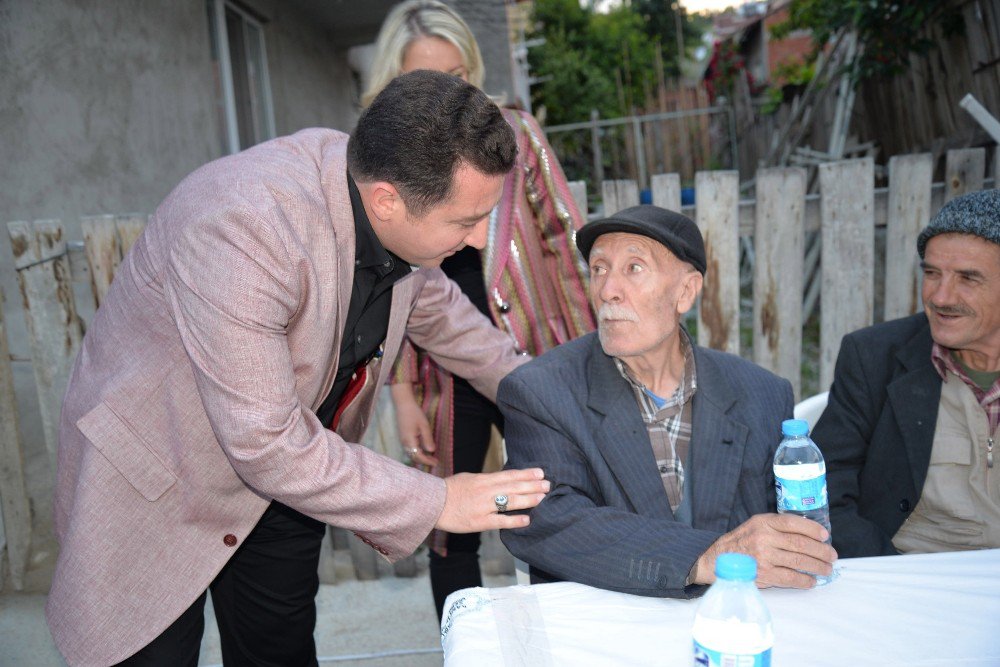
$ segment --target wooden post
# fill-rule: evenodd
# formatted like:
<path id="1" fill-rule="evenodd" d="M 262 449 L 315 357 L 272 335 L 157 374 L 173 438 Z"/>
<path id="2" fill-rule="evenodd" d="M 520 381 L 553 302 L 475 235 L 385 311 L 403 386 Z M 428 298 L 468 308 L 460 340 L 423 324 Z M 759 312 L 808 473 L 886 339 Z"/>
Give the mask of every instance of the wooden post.
<path id="1" fill-rule="evenodd" d="M 636 182 L 631 180 L 611 180 L 602 182 L 603 216 L 609 216 L 622 210 L 639 204 L 639 194 Z"/>
<path id="2" fill-rule="evenodd" d="M 919 269 L 919 257 L 916 250 L 916 240 L 921 230 L 929 223 L 930 215 L 933 168 L 933 156 L 929 153 L 913 155 L 902 155 L 891 157 L 889 164 L 889 185 L 886 236 L 884 319 L 888 321 L 916 313 L 921 307 Z"/>
<path id="3" fill-rule="evenodd" d="M 571 195 L 584 221 L 586 222 L 588 215 L 587 186 L 586 181 L 569 181 L 568 185 Z"/>
<path id="4" fill-rule="evenodd" d="M 26 222 L 10 222 L 8 227 L 17 275 L 25 306 L 25 316 L 31 340 L 32 362 L 38 391 L 41 417 L 52 471 L 54 475 L 58 437 L 59 414 L 69 372 L 83 336 L 82 326 L 76 312 L 62 226 L 58 220 L 40 220 L 30 224 Z"/>
<path id="5" fill-rule="evenodd" d="M 3 552 L 5 542 L 13 589 L 23 591 L 31 538 L 31 513 L 24 477 L 24 466 L 12 369 L 2 310 L 0 308 L 0 511 L 0 556 Z M 3 581 L 3 572 L 0 566 L 0 587 Z"/>
<path id="6" fill-rule="evenodd" d="M 147 216 L 139 214 L 115 215 L 115 224 L 118 235 L 120 249 L 122 259 L 128 253 L 132 246 L 142 233 L 147 223 Z"/>
<path id="7" fill-rule="evenodd" d="M 698 319 L 698 344 L 739 355 L 739 173 L 735 171 L 696 172 L 696 221 L 704 237 L 707 260 L 707 268 Z"/>
<path id="8" fill-rule="evenodd" d="M 122 256 L 115 224 L 115 216 L 111 215 L 81 217 L 81 225 L 84 242 L 85 253 L 90 271 L 91 284 L 95 300 L 95 305 L 99 308 L 105 299 Z"/>
<path id="9" fill-rule="evenodd" d="M 800 168 L 759 169 L 756 178 L 756 215 L 754 237 L 756 257 L 753 282 L 753 358 L 756 363 L 791 381 L 797 401 L 801 396 L 802 305 L 804 277 L 804 215 L 806 188 L 806 171 Z"/>
<path id="10" fill-rule="evenodd" d="M 985 166 L 985 148 L 971 148 L 967 149 L 949 150 L 946 157 L 945 186 L 945 202 L 962 195 L 983 189 Z"/>
<path id="11" fill-rule="evenodd" d="M 821 270 L 822 274 L 820 330 L 820 391 L 828 389 L 833 379 L 835 365 L 842 337 L 848 333 L 871 324 L 873 316 L 874 206 L 874 163 L 871 157 L 819 165 L 821 200 Z"/>
<path id="12" fill-rule="evenodd" d="M 680 176 L 676 173 L 668 174 L 656 174 L 651 177 L 652 204 L 673 211 L 680 212 L 681 206 L 681 197 Z"/>
<path id="13" fill-rule="evenodd" d="M 598 184 L 604 181 L 603 153 L 601 143 L 600 129 L 598 125 L 599 115 L 597 109 L 592 109 L 590 118 L 591 124 L 591 138 L 593 158 L 593 167 L 594 171 L 593 175 L 594 183 Z"/>
<path id="14" fill-rule="evenodd" d="M 712 161 L 711 140 L 711 134 L 708 115 L 703 113 L 698 116 L 699 131 L 702 158 L 701 169 L 706 166 Z M 710 106 L 707 92 L 700 84 L 696 89 L 696 96 L 698 108 L 704 109 Z M 739 165 L 733 164 L 734 168 Z"/>

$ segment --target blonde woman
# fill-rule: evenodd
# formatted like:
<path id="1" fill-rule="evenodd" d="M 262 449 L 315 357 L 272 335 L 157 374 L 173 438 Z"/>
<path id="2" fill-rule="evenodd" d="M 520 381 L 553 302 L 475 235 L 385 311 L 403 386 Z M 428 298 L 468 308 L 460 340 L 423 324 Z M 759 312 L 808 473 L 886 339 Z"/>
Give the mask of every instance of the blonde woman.
<path id="1" fill-rule="evenodd" d="M 570 195 L 564 174 L 536 121 L 527 113 L 504 109 L 504 116 L 516 133 L 519 153 L 517 163 L 505 180 L 502 197 L 491 216 L 487 246 L 482 252 L 470 246 L 444 261 L 441 268 L 485 315 L 517 341 L 519 349 L 534 356 L 596 328 L 587 299 L 584 268 L 574 244 L 574 232 L 585 222 Z M 397 412 L 401 440 L 414 463 L 431 467 L 441 476 L 482 470 L 493 424 L 502 430 L 502 418 L 496 406 L 477 392 L 463 379 L 451 375 L 411 347 L 404 349 L 395 370 L 392 394 Z M 470 28 L 452 8 L 433 0 L 411 0 L 393 8 L 380 30 L 368 88 L 361 100 L 367 105 L 394 76 L 420 68 L 452 73 L 481 88 L 484 76 L 481 53 Z M 430 576 L 435 603 L 440 617 L 447 594 L 462 588 L 482 585 L 478 560 L 479 534 L 461 535 L 436 532 L 431 535 Z"/>

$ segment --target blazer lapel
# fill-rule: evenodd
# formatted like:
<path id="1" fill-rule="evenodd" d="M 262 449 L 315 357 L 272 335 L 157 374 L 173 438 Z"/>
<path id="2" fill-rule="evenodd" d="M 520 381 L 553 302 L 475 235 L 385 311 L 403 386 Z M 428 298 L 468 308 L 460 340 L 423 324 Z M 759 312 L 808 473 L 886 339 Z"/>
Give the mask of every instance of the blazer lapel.
<path id="1" fill-rule="evenodd" d="M 693 523 L 696 527 L 724 532 L 729 529 L 729 520 L 742 467 L 742 461 L 749 431 L 745 425 L 734 420 L 726 414 L 738 400 L 727 379 L 711 358 L 704 354 L 696 345 L 694 351 L 697 376 L 697 389 L 693 398 L 692 435 L 690 467 L 685 476 L 685 484 L 690 485 Z"/>
<path id="2" fill-rule="evenodd" d="M 336 246 L 328 256 L 328 262 L 336 277 L 334 288 L 335 307 L 336 311 L 334 325 L 336 333 L 328 367 L 312 409 L 317 410 L 329 393 L 333 385 L 339 360 L 340 346 L 346 324 L 346 317 L 354 282 L 354 265 L 356 250 L 356 238 L 353 213 L 347 194 L 346 172 L 341 162 L 338 169 L 329 169 L 324 172 L 324 186 L 331 197 L 333 192 L 342 190 L 346 205 L 328 206 L 335 238 Z M 331 182 L 338 177 L 344 180 L 343 184 Z M 318 271 L 322 274 L 323 267 L 317 262 Z"/>
<path id="3" fill-rule="evenodd" d="M 633 507 L 638 513 L 656 518 L 673 518 L 662 480 L 658 474 L 646 426 L 642 419 L 631 387 L 618 371 L 612 358 L 606 355 L 601 348 L 598 337 L 594 335 L 588 369 L 590 391 L 587 407 L 603 416 L 595 436 L 596 445 Z"/>
<path id="4" fill-rule="evenodd" d="M 411 273 L 399 280 L 393 285 L 389 320 L 386 338 L 384 344 L 384 356 L 378 376 L 378 387 L 383 386 L 387 380 L 403 340 L 410 311 L 416 298 L 416 293 L 420 290 L 424 283 L 423 277 L 417 275 L 417 271 L 411 271 Z"/>
<path id="5" fill-rule="evenodd" d="M 887 386 L 888 399 L 892 407 L 895 418 L 902 437 L 902 447 L 908 459 L 916 490 L 922 488 L 927 474 L 940 401 L 941 389 L 941 380 L 931 361 L 931 350 L 933 343 L 928 325 L 897 351 L 896 358 L 904 371 Z"/>
<path id="6" fill-rule="evenodd" d="M 386 383 L 404 336 L 411 305 L 417 292 L 424 283 L 412 271 L 409 275 L 399 280 L 393 285 L 387 334 L 382 346 L 382 353 L 371 360 L 366 368 L 365 384 L 355 400 L 346 408 L 337 430 L 342 436 L 351 441 L 358 441 L 364 433 L 374 410 L 379 391 Z"/>

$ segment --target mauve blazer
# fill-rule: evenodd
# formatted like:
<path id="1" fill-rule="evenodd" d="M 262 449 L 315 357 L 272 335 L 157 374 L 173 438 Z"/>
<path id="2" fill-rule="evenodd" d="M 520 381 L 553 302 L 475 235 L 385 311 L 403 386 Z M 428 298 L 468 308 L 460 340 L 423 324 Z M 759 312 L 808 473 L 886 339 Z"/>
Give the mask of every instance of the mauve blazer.
<path id="1" fill-rule="evenodd" d="M 105 665 L 123 660 L 157 636 L 205 590 L 274 499 L 326 523 L 350 529 L 391 561 L 411 553 L 431 530 L 444 506 L 444 481 L 376 454 L 357 443 L 372 415 L 377 387 L 384 382 L 404 334 L 490 397 L 506 372 L 522 362 L 507 336 L 495 329 L 439 270 L 417 270 L 394 286 L 384 357 L 371 363 L 368 385 L 344 413 L 337 434 L 323 428 L 314 413 L 332 386 L 352 286 L 355 246 L 354 222 L 346 182 L 346 134 L 312 128 L 207 164 L 184 179 L 155 212 L 141 238 L 126 257 L 85 338 L 70 379 L 62 409 L 54 515 L 60 553 L 45 611 L 58 648 L 71 665 Z"/>

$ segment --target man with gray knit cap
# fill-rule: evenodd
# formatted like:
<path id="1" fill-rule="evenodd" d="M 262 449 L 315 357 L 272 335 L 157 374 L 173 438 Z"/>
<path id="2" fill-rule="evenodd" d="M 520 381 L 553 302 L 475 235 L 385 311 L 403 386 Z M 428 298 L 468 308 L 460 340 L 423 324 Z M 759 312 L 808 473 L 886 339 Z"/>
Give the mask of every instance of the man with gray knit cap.
<path id="1" fill-rule="evenodd" d="M 1000 451 L 994 452 L 1000 430 L 1000 190 L 987 190 L 956 198 L 945 205 L 918 238 L 917 249 L 922 260 L 924 313 L 859 330 L 843 338 L 828 406 L 812 433 L 826 459 L 834 545 L 841 557 L 851 557 L 991 548 L 1000 547 Z"/>

